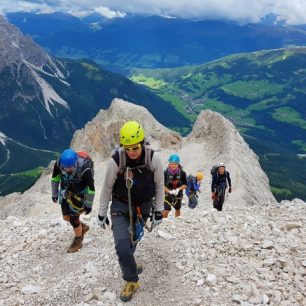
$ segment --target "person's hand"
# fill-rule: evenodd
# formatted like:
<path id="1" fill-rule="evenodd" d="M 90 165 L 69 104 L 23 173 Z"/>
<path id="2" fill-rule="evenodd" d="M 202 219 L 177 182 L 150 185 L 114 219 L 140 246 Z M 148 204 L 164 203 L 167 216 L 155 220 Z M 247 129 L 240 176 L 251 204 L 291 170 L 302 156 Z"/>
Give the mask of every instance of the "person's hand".
<path id="1" fill-rule="evenodd" d="M 216 193 L 214 191 L 212 194 L 212 199 L 215 200 L 216 198 Z"/>
<path id="2" fill-rule="evenodd" d="M 163 215 L 164 214 L 160 211 L 155 211 L 153 217 L 153 221 L 152 219 L 153 226 L 156 226 L 162 223 Z"/>
<path id="3" fill-rule="evenodd" d="M 229 193 L 233 192 L 232 191 L 232 187 L 229 187 Z"/>
<path id="4" fill-rule="evenodd" d="M 108 217 L 106 216 L 102 216 L 98 215 L 98 224 L 104 229 L 106 229 L 106 224 L 108 227 L 110 223 Z"/>
<path id="5" fill-rule="evenodd" d="M 52 201 L 55 203 L 59 202 L 58 201 L 58 197 L 52 197 Z"/>
<path id="6" fill-rule="evenodd" d="M 84 206 L 85 215 L 87 215 L 91 213 L 92 209 L 92 207 L 90 207 Z"/>
<path id="7" fill-rule="evenodd" d="M 177 196 L 179 194 L 180 190 L 179 188 L 178 188 L 174 190 L 174 195 Z"/>

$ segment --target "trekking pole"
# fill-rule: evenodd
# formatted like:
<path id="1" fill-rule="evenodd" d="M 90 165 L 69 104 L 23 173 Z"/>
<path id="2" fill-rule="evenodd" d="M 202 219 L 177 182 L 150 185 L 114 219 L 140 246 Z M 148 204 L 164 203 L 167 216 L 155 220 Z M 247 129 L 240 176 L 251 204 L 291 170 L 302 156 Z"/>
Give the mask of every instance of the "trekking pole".
<path id="1" fill-rule="evenodd" d="M 134 244 L 134 239 L 133 222 L 133 215 L 131 197 L 131 189 L 133 185 L 133 181 L 131 177 L 129 175 L 130 171 L 131 171 L 129 167 L 127 167 L 126 170 L 126 186 L 128 190 L 128 200 L 129 212 L 130 226 L 129 230 L 131 237 L 131 243 Z"/>

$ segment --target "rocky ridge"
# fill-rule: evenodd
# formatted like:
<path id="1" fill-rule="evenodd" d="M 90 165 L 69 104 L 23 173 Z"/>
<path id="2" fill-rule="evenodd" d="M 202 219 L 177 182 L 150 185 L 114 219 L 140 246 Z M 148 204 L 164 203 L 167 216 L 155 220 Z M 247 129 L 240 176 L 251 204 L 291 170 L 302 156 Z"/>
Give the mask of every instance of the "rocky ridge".
<path id="1" fill-rule="evenodd" d="M 140 278 L 141 288 L 135 295 L 130 305 L 267 305 L 306 305 L 306 244 L 305 217 L 306 203 L 299 201 L 276 203 L 268 187 L 268 180 L 259 165 L 257 157 L 248 147 L 230 122 L 214 112 L 206 111 L 201 114 L 191 134 L 185 139 L 159 125 L 145 109 L 116 99 L 109 110 L 100 112 L 95 119 L 75 134 L 72 146 L 79 149 L 89 148 L 95 160 L 97 194 L 93 214 L 83 217 L 91 228 L 85 238 L 83 250 L 74 254 L 66 254 L 65 250 L 72 240 L 71 228 L 61 218 L 59 205 L 50 203 L 50 170 L 46 172 L 33 187 L 22 195 L 14 194 L 0 199 L 1 210 L 0 215 L 0 305 L 122 305 L 118 297 L 123 284 L 110 229 L 104 231 L 97 225 L 96 216 L 107 156 L 116 142 L 107 143 L 115 137 L 122 122 L 129 119 L 135 119 L 142 122 L 147 132 L 147 138 L 158 150 L 166 167 L 168 155 L 176 151 L 181 155 L 183 165 L 187 172 L 204 171 L 205 175 L 197 209 L 191 210 L 184 205 L 181 218 L 174 219 L 172 215 L 151 233 L 147 233 L 139 245 L 136 254 L 137 260 L 144 264 L 144 271 Z M 223 212 L 217 212 L 212 207 L 209 188 L 210 180 L 209 169 L 216 160 L 225 161 L 232 175 L 233 193 L 226 198 Z M 173 147 L 169 149 L 162 143 L 167 136 Z M 102 142 L 99 132 L 104 130 Z M 258 176 L 256 183 L 251 178 Z M 221 128 L 226 130 L 225 134 L 220 132 Z"/>

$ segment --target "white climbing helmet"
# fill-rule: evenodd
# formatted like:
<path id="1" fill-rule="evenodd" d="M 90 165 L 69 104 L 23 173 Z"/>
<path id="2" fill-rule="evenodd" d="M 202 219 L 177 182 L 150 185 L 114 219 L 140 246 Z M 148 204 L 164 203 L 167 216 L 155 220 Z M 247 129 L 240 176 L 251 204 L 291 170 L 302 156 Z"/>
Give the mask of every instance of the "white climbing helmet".
<path id="1" fill-rule="evenodd" d="M 218 163 L 217 165 L 218 169 L 220 167 L 225 167 L 225 164 L 222 162 Z"/>

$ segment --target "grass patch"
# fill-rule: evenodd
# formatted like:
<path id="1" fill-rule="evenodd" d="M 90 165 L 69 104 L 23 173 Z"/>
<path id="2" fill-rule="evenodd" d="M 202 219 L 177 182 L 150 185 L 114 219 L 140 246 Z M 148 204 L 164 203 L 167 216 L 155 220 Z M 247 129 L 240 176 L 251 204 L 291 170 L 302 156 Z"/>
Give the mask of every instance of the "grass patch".
<path id="1" fill-rule="evenodd" d="M 262 111 L 267 109 L 279 107 L 286 104 L 287 103 L 287 99 L 281 99 L 274 97 L 266 99 L 265 99 L 258 103 L 254 104 L 251 105 L 247 107 L 247 110 L 252 111 Z"/>
<path id="2" fill-rule="evenodd" d="M 223 85 L 221 88 L 227 93 L 238 97 L 245 98 L 249 100 L 254 100 L 262 98 L 268 95 L 274 95 L 283 91 L 283 86 L 279 84 L 269 82 L 265 80 L 249 81 L 248 82 L 239 80 L 235 82 Z"/>
<path id="3" fill-rule="evenodd" d="M 184 106 L 185 104 L 185 102 L 178 96 L 173 94 L 169 94 L 161 93 L 157 95 L 159 96 L 166 101 L 170 102 L 175 108 L 176 110 L 182 114 L 188 119 L 193 121 L 195 120 L 195 116 L 193 116 L 187 113 Z"/>
<path id="4" fill-rule="evenodd" d="M 289 124 L 294 125 L 306 130 L 306 122 L 299 113 L 290 107 L 281 107 L 276 109 L 275 109 L 272 115 L 273 118 L 278 121 Z"/>
<path id="5" fill-rule="evenodd" d="M 154 90 L 158 90 L 166 86 L 167 84 L 164 80 L 160 79 L 156 79 L 152 77 L 147 77 L 143 75 L 134 75 L 129 79 L 136 83 L 144 85 Z"/>
<path id="6" fill-rule="evenodd" d="M 91 72 L 98 72 L 99 70 L 97 66 L 92 65 L 88 63 L 82 62 L 81 65 L 87 70 Z"/>
<path id="7" fill-rule="evenodd" d="M 306 143 L 301 140 L 293 140 L 292 143 L 293 144 L 299 147 L 299 149 L 305 152 L 306 152 Z"/>
<path id="8" fill-rule="evenodd" d="M 292 193 L 289 189 L 273 187 L 271 185 L 271 190 L 273 194 L 277 200 L 287 199 L 291 199 L 293 194 Z"/>
<path id="9" fill-rule="evenodd" d="M 14 173 L 11 175 L 16 176 L 20 176 L 33 177 L 38 178 L 41 174 L 43 170 L 43 167 L 36 167 L 38 168 L 28 170 L 23 172 Z"/>
<path id="10" fill-rule="evenodd" d="M 257 126 L 256 123 L 255 119 L 250 116 L 250 112 L 246 110 L 242 109 L 239 109 L 229 104 L 226 104 L 220 101 L 219 101 L 212 99 L 206 99 L 204 105 L 200 105 L 202 109 L 210 109 L 214 111 L 218 112 L 224 115 L 236 124 L 237 126 L 242 127 L 254 127 L 262 129 L 266 128 L 262 126 Z"/>
<path id="11" fill-rule="evenodd" d="M 191 75 L 190 73 L 182 77 L 182 81 L 178 82 L 179 87 L 190 92 L 195 96 L 201 96 L 205 95 L 212 87 L 222 86 L 220 85 L 225 84 L 231 81 L 232 77 L 229 75 L 224 74 L 220 75 L 214 72 L 210 72 L 206 74 L 201 72 L 197 72 L 196 74 Z"/>

